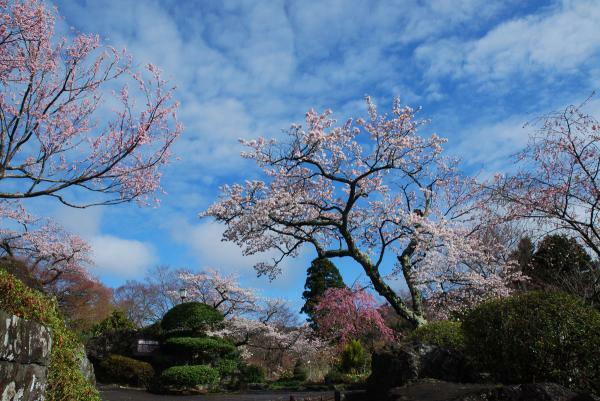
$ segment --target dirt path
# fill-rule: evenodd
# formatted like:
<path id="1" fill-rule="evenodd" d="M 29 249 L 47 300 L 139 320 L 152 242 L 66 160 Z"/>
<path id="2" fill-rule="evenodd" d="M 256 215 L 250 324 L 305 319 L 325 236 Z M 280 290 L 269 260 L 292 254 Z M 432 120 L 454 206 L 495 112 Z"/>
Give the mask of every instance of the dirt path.
<path id="1" fill-rule="evenodd" d="M 257 393 L 233 394 L 217 394 L 186 396 L 158 395 L 139 390 L 115 389 L 109 390 L 100 390 L 102 401 L 166 401 L 170 400 L 191 401 L 289 401 L 292 395 L 299 401 L 304 399 L 317 400 L 323 399 L 323 401 L 333 400 L 333 392 L 273 392 L 267 393 L 263 392 Z"/>

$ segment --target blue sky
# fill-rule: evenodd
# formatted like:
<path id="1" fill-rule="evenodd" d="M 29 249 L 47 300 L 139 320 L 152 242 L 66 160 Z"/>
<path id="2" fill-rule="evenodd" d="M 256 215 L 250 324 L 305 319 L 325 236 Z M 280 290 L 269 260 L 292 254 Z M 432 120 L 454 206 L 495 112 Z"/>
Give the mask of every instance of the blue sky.
<path id="1" fill-rule="evenodd" d="M 369 93 L 382 109 L 389 108 L 394 95 L 413 106 L 423 106 L 422 116 L 433 120 L 423 133 L 435 132 L 449 139 L 448 150 L 463 159 L 466 171 L 485 174 L 510 168 L 509 156 L 526 142 L 527 132 L 523 124 L 540 114 L 584 99 L 600 86 L 600 4 L 597 0 L 565 1 L 412 0 L 392 1 L 357 0 L 239 1 L 65 0 L 56 2 L 64 29 L 99 33 L 107 44 L 127 48 L 140 65 L 151 62 L 161 67 L 166 77 L 177 85 L 185 132 L 174 150 L 179 159 L 164 171 L 163 185 L 167 193 L 160 208 L 140 208 L 134 205 L 75 210 L 44 202 L 44 210 L 91 242 L 97 263 L 92 272 L 112 287 L 127 279 L 139 278 L 153 265 L 162 264 L 199 270 L 208 266 L 239 274 L 245 284 L 259 288 L 266 294 L 286 298 L 299 306 L 306 268 L 313 256 L 308 249 L 300 258 L 286 262 L 282 277 L 272 283 L 255 277 L 252 266 L 261 256 L 244 257 L 234 245 L 220 242 L 221 226 L 196 216 L 215 199 L 220 185 L 257 177 L 256 167 L 240 158 L 237 138 L 276 137 L 293 122 L 301 122 L 308 108 L 332 108 L 338 119 L 365 114 L 362 96 Z M 348 283 L 360 275 L 359 269 L 343 262 L 343 274 Z M 594 100 L 588 106 L 597 109 L 600 103 Z"/>

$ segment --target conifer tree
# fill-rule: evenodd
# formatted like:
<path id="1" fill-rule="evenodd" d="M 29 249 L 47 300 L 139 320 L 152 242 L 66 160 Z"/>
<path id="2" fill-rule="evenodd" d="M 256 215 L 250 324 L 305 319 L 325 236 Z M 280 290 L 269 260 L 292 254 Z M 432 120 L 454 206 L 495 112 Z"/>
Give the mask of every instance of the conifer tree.
<path id="1" fill-rule="evenodd" d="M 307 270 L 307 277 L 304 288 L 303 297 L 305 304 L 300 311 L 307 314 L 312 325 L 315 326 L 315 307 L 318 303 L 321 296 L 330 288 L 344 288 L 345 284 L 336 266 L 328 258 L 317 258 L 312 261 L 311 265 Z"/>

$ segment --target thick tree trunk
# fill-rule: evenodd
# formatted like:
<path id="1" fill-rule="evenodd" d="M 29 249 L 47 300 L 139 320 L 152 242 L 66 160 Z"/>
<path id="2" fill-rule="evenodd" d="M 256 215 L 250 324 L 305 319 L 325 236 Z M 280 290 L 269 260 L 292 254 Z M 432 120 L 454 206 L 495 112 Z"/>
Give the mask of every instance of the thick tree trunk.
<path id="1" fill-rule="evenodd" d="M 362 266 L 367 275 L 370 279 L 376 291 L 387 300 L 395 311 L 401 316 L 411 323 L 415 328 L 428 323 L 422 313 L 412 309 L 408 306 L 382 278 L 378 270 L 364 255 L 361 254 L 355 257 L 355 258 Z"/>
<path id="2" fill-rule="evenodd" d="M 416 249 L 417 243 L 415 240 L 412 240 L 402 254 L 397 257 L 398 260 L 401 265 L 404 277 L 408 288 L 411 295 L 412 304 L 412 308 L 419 316 L 424 316 L 423 301 L 421 293 L 412 280 L 411 271 L 412 266 L 411 261 L 411 257 Z"/>

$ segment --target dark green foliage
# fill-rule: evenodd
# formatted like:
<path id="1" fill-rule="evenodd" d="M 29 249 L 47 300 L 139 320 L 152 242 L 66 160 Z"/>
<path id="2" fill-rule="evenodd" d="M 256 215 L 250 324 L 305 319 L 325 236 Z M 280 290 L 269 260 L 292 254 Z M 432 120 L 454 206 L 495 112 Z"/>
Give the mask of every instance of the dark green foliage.
<path id="1" fill-rule="evenodd" d="M 241 374 L 242 374 L 242 380 L 247 383 L 261 383 L 265 382 L 266 373 L 265 369 L 261 366 L 250 364 L 243 367 Z"/>
<path id="2" fill-rule="evenodd" d="M 600 312 L 584 305 L 581 300 L 567 294 L 555 292 L 527 292 L 512 297 L 485 302 L 466 314 L 462 325 L 465 336 L 466 351 L 480 371 L 489 372 L 495 380 L 505 383 L 544 382 L 555 382 L 576 389 L 590 390 L 600 393 Z"/>
<path id="3" fill-rule="evenodd" d="M 111 314 L 92 328 L 92 336 L 100 336 L 110 332 L 135 329 L 135 325 L 126 315 L 122 310 L 114 309 Z"/>
<path id="4" fill-rule="evenodd" d="M 195 364 L 208 363 L 214 363 L 222 359 L 236 359 L 239 355 L 237 348 L 229 341 L 214 337 L 173 337 L 166 340 L 163 345 L 166 352 L 170 353 L 183 362 L 190 362 Z"/>
<path id="5" fill-rule="evenodd" d="M 464 348 L 465 342 L 460 322 L 444 320 L 446 321 L 437 321 L 431 322 L 414 330 L 407 338 L 408 341 L 416 341 L 427 344 L 439 346 L 439 347 L 452 350 L 461 350 Z"/>
<path id="6" fill-rule="evenodd" d="M 161 327 L 164 331 L 171 332 L 187 332 L 195 333 L 202 332 L 215 327 L 225 319 L 222 314 L 214 308 L 205 304 L 197 302 L 188 302 L 177 305 L 168 311 L 164 316 L 161 322 Z"/>
<path id="7" fill-rule="evenodd" d="M 325 258 L 318 258 L 312 261 L 311 265 L 307 270 L 307 278 L 304 286 L 305 290 L 302 296 L 306 302 L 300 311 L 307 314 L 310 322 L 314 325 L 314 309 L 318 303 L 320 298 L 328 288 L 341 288 L 345 287 L 343 280 L 336 266 L 329 260 Z"/>
<path id="8" fill-rule="evenodd" d="M 560 284 L 561 277 L 577 274 L 590 269 L 592 260 L 585 250 L 575 239 L 562 235 L 548 235 L 538 244 L 538 248 L 533 257 L 529 268 L 524 270 L 525 273 L 535 279 L 550 284 Z"/>
<path id="9" fill-rule="evenodd" d="M 78 341 L 76 335 L 66 328 L 64 321 L 59 312 L 56 300 L 28 287 L 14 276 L 8 273 L 4 269 L 0 269 L 0 309 L 26 319 L 32 320 L 48 326 L 52 333 L 53 343 L 48 370 L 48 378 L 46 388 L 46 401 L 100 401 L 99 395 L 95 387 L 88 382 L 78 367 L 78 361 L 82 356 L 81 345 Z"/>
<path id="10" fill-rule="evenodd" d="M 219 380 L 219 374 L 218 370 L 207 365 L 185 365 L 183 366 L 176 366 L 169 368 L 162 372 L 160 379 L 163 384 L 187 387 L 192 387 L 200 385 L 210 387 L 218 384 Z"/>
<path id="11" fill-rule="evenodd" d="M 519 285 L 527 289 L 559 290 L 581 298 L 586 304 L 600 308 L 600 263 L 591 259 L 585 248 L 578 243 L 576 239 L 563 235 L 548 235 L 539 242 L 537 250 L 532 253 L 527 264 L 519 260 L 520 269 L 532 279 L 526 283 Z M 526 252 L 517 250 L 513 256 L 514 259 L 517 253 L 525 255 L 529 253 L 531 249 Z M 523 255 L 521 259 L 527 259 Z"/>
<path id="12" fill-rule="evenodd" d="M 343 373 L 352 373 L 363 372 L 365 369 L 367 361 L 367 355 L 360 341 L 356 340 L 351 340 L 344 348 L 341 354 L 340 368 Z"/>
<path id="13" fill-rule="evenodd" d="M 112 354 L 101 362 L 99 366 L 101 371 L 99 372 L 104 382 L 116 383 L 137 386 L 148 386 L 154 375 L 153 367 L 148 363 L 124 356 Z"/>

